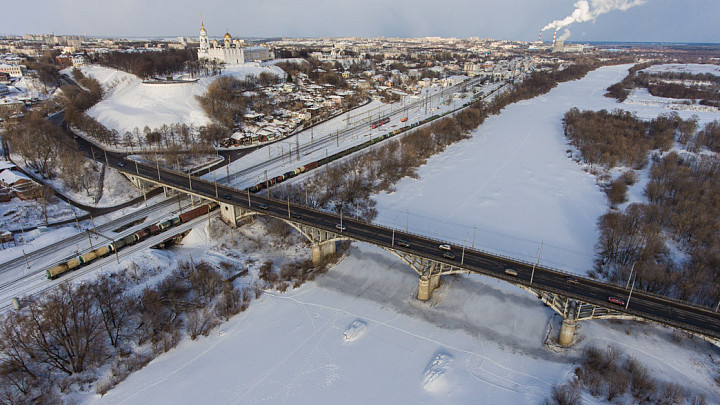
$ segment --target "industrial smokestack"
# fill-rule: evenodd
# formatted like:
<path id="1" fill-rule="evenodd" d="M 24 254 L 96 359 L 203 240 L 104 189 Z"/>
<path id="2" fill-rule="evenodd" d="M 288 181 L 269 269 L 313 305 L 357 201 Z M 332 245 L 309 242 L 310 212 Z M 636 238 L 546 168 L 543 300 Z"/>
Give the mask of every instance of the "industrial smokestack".
<path id="1" fill-rule="evenodd" d="M 557 28 L 554 32 L 553 40 L 552 44 L 554 49 L 554 47 L 556 42 L 557 32 L 558 31 Z"/>
<path id="2" fill-rule="evenodd" d="M 538 37 L 538 43 L 542 43 L 541 37 L 542 33 L 542 30 L 541 30 Z"/>

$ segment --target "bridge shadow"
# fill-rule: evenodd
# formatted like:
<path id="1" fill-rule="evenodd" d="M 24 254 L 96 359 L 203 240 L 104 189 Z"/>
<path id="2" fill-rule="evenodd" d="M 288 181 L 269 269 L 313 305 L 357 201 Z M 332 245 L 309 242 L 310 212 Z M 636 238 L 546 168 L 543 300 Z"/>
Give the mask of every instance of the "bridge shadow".
<path id="1" fill-rule="evenodd" d="M 375 247 L 352 245 L 348 256 L 330 271 L 314 281 L 318 287 L 377 303 L 379 307 L 390 309 L 409 318 L 418 319 L 442 329 L 464 332 L 482 341 L 491 341 L 502 349 L 549 361 L 567 363 L 573 361 L 573 357 L 545 350 L 543 344 L 548 325 L 555 313 L 533 297 L 506 291 L 513 286 L 495 287 L 493 279 L 481 280 L 479 275 L 443 276 L 441 286 L 433 294 L 440 298 L 426 302 L 417 300 L 418 276 L 415 272 L 390 253 Z M 488 314 L 500 307 L 500 313 Z M 507 322 L 502 325 L 498 324 L 501 319 Z"/>

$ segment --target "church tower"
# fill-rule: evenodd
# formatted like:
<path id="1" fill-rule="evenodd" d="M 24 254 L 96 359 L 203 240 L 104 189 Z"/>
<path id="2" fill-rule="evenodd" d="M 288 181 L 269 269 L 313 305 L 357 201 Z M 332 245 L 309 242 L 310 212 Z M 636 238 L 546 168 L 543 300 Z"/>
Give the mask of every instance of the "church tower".
<path id="1" fill-rule="evenodd" d="M 200 44 L 199 45 L 198 58 L 208 58 L 209 44 L 209 40 L 207 34 L 203 21 L 201 16 L 201 27 L 199 39 Z"/>

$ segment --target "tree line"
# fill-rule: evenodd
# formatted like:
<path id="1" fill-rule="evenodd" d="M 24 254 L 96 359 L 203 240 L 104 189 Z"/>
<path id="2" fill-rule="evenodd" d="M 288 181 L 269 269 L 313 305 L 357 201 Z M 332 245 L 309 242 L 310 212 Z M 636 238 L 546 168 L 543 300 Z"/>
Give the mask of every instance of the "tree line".
<path id="1" fill-rule="evenodd" d="M 564 134 L 571 144 L 579 150 L 584 161 L 591 164 L 602 165 L 608 168 L 619 166 L 625 166 L 641 169 L 647 164 L 647 156 L 649 151 L 655 149 L 662 151 L 670 149 L 674 144 L 676 132 L 680 132 L 686 136 L 688 131 L 694 131 L 693 121 L 685 122 L 677 113 L 673 113 L 659 116 L 648 123 L 640 120 L 634 114 L 624 110 L 617 109 L 610 112 L 606 110 L 594 111 L 581 111 L 576 108 L 572 108 L 563 117 Z"/>
<path id="2" fill-rule="evenodd" d="M 571 109 L 564 118 L 565 134 L 570 144 L 578 148 L 585 162 L 600 165 L 607 169 L 625 166 L 640 169 L 650 164 L 649 179 L 643 190 L 647 203 L 633 203 L 620 210 L 617 206 L 625 201 L 627 189 L 637 178 L 631 170 L 608 185 L 607 192 L 612 205 L 610 211 L 598 219 L 599 238 L 593 275 L 625 284 L 633 271 L 637 288 L 709 306 L 717 304 L 720 297 L 720 191 L 720 121 L 709 122 L 698 131 L 697 117 L 684 120 L 675 113 L 663 114 L 648 122 L 642 122 L 630 113 L 617 110 L 611 113 L 603 110 L 596 112 Z M 669 151 L 677 145 L 681 151 Z"/>
<path id="3" fill-rule="evenodd" d="M 188 62 L 197 61 L 197 54 L 195 49 L 168 49 L 158 52 L 154 51 L 142 52 L 129 52 L 115 51 L 98 55 L 98 62 L 102 65 L 110 67 L 130 73 L 145 79 L 159 76 L 170 75 L 185 70 Z"/>
<path id="4" fill-rule="evenodd" d="M 582 399 L 581 390 L 585 390 L 596 399 L 611 402 L 627 403 L 623 399 L 629 397 L 632 403 L 679 404 L 691 404 L 695 405 L 708 404 L 705 396 L 701 394 L 696 394 L 676 383 L 659 380 L 653 376 L 651 372 L 635 358 L 625 354 L 616 346 L 601 348 L 594 346 L 587 346 L 583 351 L 572 380 L 554 387 L 550 399 L 544 402 L 548 405 L 578 405 L 585 402 Z"/>

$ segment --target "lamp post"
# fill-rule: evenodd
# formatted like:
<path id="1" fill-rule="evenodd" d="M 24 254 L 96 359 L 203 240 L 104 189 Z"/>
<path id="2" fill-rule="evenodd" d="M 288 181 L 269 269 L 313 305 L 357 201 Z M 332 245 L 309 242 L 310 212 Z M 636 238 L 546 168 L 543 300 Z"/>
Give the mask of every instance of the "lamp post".
<path id="1" fill-rule="evenodd" d="M 541 241 L 541 245 L 539 250 L 537 260 L 535 264 L 533 266 L 531 274 L 530 284 L 532 284 L 534 277 L 534 272 L 536 268 L 537 265 L 539 265 L 539 260 L 541 253 L 544 241 Z"/>

